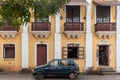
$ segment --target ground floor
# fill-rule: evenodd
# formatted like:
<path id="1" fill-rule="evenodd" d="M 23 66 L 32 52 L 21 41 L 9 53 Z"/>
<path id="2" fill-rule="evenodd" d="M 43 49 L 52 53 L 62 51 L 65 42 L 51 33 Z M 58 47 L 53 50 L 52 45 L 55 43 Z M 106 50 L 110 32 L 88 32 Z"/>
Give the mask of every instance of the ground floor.
<path id="1" fill-rule="evenodd" d="M 117 65 L 120 64 L 120 61 L 118 64 L 117 61 L 119 61 L 119 58 L 117 58 L 116 48 L 115 46 L 117 45 L 108 42 L 108 41 L 103 40 L 98 43 L 95 43 L 93 44 L 92 53 L 90 52 L 87 53 L 88 50 L 89 52 L 89 48 L 86 48 L 86 46 L 78 42 L 66 42 L 65 45 L 61 45 L 61 47 L 57 47 L 61 50 L 56 53 L 54 51 L 53 45 L 50 44 L 52 43 L 42 42 L 37 42 L 33 44 L 31 45 L 33 45 L 29 50 L 28 52 L 22 52 L 22 55 L 20 50 L 18 50 L 18 45 L 14 43 L 7 43 L 3 44 L 1 51 L 2 51 L 1 53 L 0 68 L 3 68 L 5 70 L 14 70 L 18 71 L 22 69 L 23 68 L 33 68 L 37 66 L 46 64 L 48 62 L 53 59 L 60 58 L 64 59 L 65 58 L 70 59 L 74 59 L 76 63 L 77 63 L 79 67 L 81 72 L 84 72 L 86 69 L 91 67 L 95 69 L 95 70 L 101 67 L 109 68 L 117 71 Z M 86 65 L 91 64 L 88 66 Z M 91 61 L 93 62 L 90 62 Z"/>
<path id="2" fill-rule="evenodd" d="M 51 60 L 54 59 L 59 59 L 59 58 L 63 59 L 65 58 L 70 59 L 74 59 L 76 63 L 77 63 L 80 69 L 80 72 L 84 72 L 87 69 L 92 68 L 95 70 L 97 70 L 99 68 L 107 68 L 115 70 L 116 72 L 120 72 L 120 51 L 119 47 L 120 49 L 119 41 L 120 43 L 120 38 L 116 38 L 116 35 L 115 35 L 110 38 L 98 38 L 94 35 L 90 33 L 85 35 L 85 34 L 80 36 L 82 37 L 76 39 L 68 38 L 64 35 L 63 35 L 56 33 L 55 32 L 54 37 L 49 37 L 48 39 L 40 38 L 28 37 L 28 35 L 27 33 L 23 33 L 22 36 L 22 40 L 20 37 L 17 39 L 6 39 L 6 40 L 1 38 L 0 47 L 0 69 L 16 71 L 18 71 L 24 68 L 32 69 L 33 68 L 37 66 L 45 64 Z M 120 36 L 119 34 L 118 36 Z"/>

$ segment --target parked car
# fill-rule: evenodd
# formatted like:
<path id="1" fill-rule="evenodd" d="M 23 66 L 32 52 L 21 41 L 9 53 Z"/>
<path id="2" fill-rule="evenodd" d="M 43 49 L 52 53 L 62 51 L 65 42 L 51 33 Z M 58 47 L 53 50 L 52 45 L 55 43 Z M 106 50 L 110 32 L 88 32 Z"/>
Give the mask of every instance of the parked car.
<path id="1" fill-rule="evenodd" d="M 52 60 L 46 64 L 41 66 L 39 66 L 33 69 L 33 76 L 38 78 L 40 80 L 46 76 L 52 75 L 56 76 L 60 75 L 58 76 L 67 76 L 71 79 L 74 80 L 72 79 L 78 78 L 76 77 L 80 74 L 78 65 L 73 61 L 75 60 L 69 59 L 54 59 Z"/>

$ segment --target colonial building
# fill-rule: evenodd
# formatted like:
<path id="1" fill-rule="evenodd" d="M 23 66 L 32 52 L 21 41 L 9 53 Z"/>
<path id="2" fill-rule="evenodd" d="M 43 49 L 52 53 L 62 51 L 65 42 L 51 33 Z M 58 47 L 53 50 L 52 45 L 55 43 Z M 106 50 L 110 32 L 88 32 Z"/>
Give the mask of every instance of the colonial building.
<path id="1" fill-rule="evenodd" d="M 0 32 L 0 56 L 1 54 L 0 61 L 0 68 L 17 71 L 23 68 L 33 68 L 36 66 L 44 64 L 53 59 L 64 58 L 74 59 L 79 66 L 80 67 L 80 71 L 82 72 L 92 66 L 95 70 L 102 67 L 107 68 L 111 68 L 117 72 L 120 72 L 120 19 L 120 1 L 118 0 L 71 0 L 71 2 L 65 5 L 60 11 L 57 15 L 47 16 L 42 20 L 36 17 L 32 18 L 31 17 L 31 22 L 26 25 L 21 26 L 19 30 L 12 28 L 8 25 L 1 27 Z"/>

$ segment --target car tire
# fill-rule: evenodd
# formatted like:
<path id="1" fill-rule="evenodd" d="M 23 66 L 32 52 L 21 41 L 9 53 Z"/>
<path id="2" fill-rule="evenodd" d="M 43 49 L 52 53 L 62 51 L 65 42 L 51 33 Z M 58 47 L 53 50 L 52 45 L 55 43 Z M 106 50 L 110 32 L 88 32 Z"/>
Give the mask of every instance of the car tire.
<path id="1" fill-rule="evenodd" d="M 38 72 L 37 75 L 37 79 L 40 80 L 44 78 L 44 74 L 42 72 Z"/>
<path id="2" fill-rule="evenodd" d="M 74 80 L 76 77 L 75 73 L 70 73 L 69 75 L 69 79 L 72 80 Z"/>

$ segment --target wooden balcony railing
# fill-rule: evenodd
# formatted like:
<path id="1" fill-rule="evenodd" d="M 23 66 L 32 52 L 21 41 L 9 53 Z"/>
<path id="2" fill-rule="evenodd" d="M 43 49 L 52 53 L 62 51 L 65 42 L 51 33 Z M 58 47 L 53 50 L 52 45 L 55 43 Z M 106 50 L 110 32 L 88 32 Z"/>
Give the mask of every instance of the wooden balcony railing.
<path id="1" fill-rule="evenodd" d="M 95 24 L 95 32 L 100 31 L 116 31 L 116 23 L 99 23 Z"/>
<path id="2" fill-rule="evenodd" d="M 84 31 L 84 23 L 82 22 L 66 22 L 64 25 L 64 31 Z"/>
<path id="3" fill-rule="evenodd" d="M 49 22 L 32 22 L 32 31 L 50 31 L 50 29 L 51 23 Z"/>
<path id="4" fill-rule="evenodd" d="M 2 26 L 0 27 L 0 31 L 18 31 L 18 29 L 14 27 L 7 25 Z"/>

